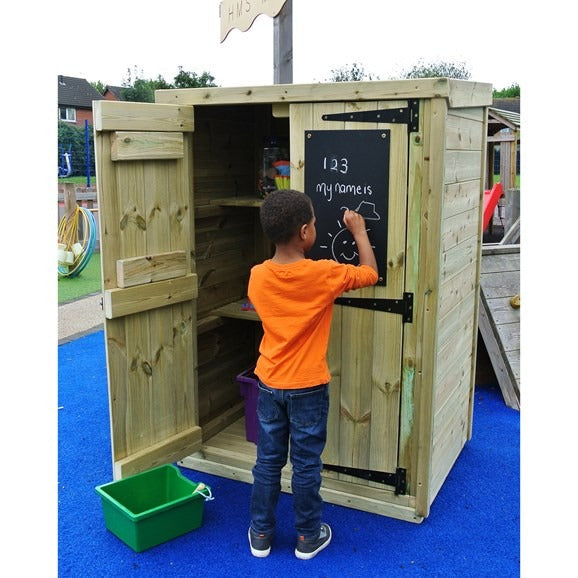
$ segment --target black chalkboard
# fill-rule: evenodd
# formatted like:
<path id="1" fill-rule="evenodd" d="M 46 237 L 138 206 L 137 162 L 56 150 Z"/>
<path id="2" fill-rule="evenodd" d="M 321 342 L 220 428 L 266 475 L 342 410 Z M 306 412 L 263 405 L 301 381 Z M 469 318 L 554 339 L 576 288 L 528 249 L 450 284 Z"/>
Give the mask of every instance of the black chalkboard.
<path id="1" fill-rule="evenodd" d="M 386 285 L 389 179 L 390 149 L 390 130 L 314 130 L 305 132 L 305 192 L 312 199 L 316 217 L 317 240 L 308 257 L 315 259 L 331 259 L 345 263 L 358 264 L 358 256 L 353 238 L 342 222 L 345 209 L 357 210 L 365 219 L 369 238 L 376 256 L 379 278 L 378 285 Z"/>

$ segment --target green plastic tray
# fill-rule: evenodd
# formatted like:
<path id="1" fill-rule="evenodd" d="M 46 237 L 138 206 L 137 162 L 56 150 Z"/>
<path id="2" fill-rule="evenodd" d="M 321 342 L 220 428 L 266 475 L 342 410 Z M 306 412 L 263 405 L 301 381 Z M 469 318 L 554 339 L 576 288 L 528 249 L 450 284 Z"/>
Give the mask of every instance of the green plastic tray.
<path id="1" fill-rule="evenodd" d="M 201 526 L 205 501 L 203 495 L 193 494 L 198 485 L 184 477 L 175 465 L 169 464 L 151 469 L 117 481 L 98 486 L 94 489 L 101 498 L 106 528 L 138 553 L 182 535 Z"/>

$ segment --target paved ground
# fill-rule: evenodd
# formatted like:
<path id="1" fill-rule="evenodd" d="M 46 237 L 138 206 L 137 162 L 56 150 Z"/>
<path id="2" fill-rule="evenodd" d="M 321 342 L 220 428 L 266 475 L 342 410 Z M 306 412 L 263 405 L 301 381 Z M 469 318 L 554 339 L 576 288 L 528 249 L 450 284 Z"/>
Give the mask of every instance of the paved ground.
<path id="1" fill-rule="evenodd" d="M 102 329 L 104 324 L 104 315 L 101 303 L 102 297 L 101 292 L 93 295 L 58 306 L 58 341 L 59 345 L 67 342 L 92 332 Z"/>

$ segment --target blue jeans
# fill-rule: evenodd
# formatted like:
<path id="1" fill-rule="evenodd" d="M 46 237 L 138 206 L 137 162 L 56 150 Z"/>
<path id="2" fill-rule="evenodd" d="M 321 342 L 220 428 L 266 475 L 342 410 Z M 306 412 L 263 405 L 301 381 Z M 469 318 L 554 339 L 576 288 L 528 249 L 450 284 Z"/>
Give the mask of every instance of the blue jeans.
<path id="1" fill-rule="evenodd" d="M 320 529 L 323 502 L 320 493 L 322 461 L 321 455 L 325 446 L 329 403 L 328 384 L 300 389 L 273 389 L 259 381 L 258 411 L 259 425 L 256 463 L 253 469 L 254 479 L 250 509 L 252 530 L 271 536 L 275 528 L 275 512 L 281 488 L 281 471 L 287 462 L 288 451 L 290 446 L 290 458 L 293 470 L 292 483 L 295 528 L 298 534 L 310 538 L 316 538 Z"/>

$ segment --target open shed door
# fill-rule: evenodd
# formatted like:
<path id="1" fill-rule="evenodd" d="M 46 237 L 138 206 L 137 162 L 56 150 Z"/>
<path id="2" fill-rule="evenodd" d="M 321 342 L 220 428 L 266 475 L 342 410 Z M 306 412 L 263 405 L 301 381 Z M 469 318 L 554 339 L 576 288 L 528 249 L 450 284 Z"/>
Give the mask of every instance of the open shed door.
<path id="1" fill-rule="evenodd" d="M 415 128 L 414 111 L 407 100 L 393 101 L 316 103 L 291 105 L 291 159 L 304 159 L 303 171 L 296 171 L 296 186 L 312 197 L 317 219 L 317 246 L 323 252 L 313 258 L 331 258 L 343 262 L 353 262 L 354 247 L 347 246 L 348 233 L 339 219 L 345 207 L 359 211 L 365 218 L 378 263 L 379 280 L 376 286 L 344 294 L 334 310 L 328 356 L 331 379 L 327 445 L 323 457 L 326 486 L 331 486 L 332 479 L 385 489 L 392 487 L 396 493 L 405 494 L 405 471 L 399 467 L 403 327 L 412 314 L 411 295 L 404 294 L 408 157 L 408 133 Z"/>
<path id="2" fill-rule="evenodd" d="M 194 221 L 192 175 L 192 132 L 194 128 L 193 108 L 173 105 L 94 101 L 95 148 L 100 225 L 106 349 L 113 463 L 115 479 L 182 458 L 200 448 L 202 433 L 198 423 L 198 410 L 196 364 L 197 278 L 194 257 Z"/>

